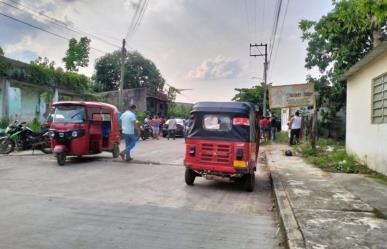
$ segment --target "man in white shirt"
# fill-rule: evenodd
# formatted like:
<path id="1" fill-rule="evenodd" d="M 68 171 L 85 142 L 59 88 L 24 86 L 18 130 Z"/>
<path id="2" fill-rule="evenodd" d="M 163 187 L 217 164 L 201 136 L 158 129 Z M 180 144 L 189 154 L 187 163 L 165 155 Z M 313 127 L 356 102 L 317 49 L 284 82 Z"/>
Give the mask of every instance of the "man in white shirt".
<path id="1" fill-rule="evenodd" d="M 124 136 L 125 142 L 125 148 L 120 154 L 120 156 L 123 160 L 128 161 L 132 160 L 130 153 L 132 149 L 133 149 L 135 145 L 137 140 L 136 131 L 136 114 L 137 109 L 136 105 L 131 105 L 129 109 L 122 114 L 120 118 L 121 120 L 122 132 Z"/>
<path id="2" fill-rule="evenodd" d="M 300 135 L 302 127 L 302 117 L 300 117 L 300 114 L 298 110 L 297 112 L 296 110 L 295 115 L 290 121 L 290 122 L 289 126 L 291 131 L 290 134 L 290 139 L 289 143 L 290 145 L 294 145 L 296 142 L 297 144 L 299 143 Z M 294 141 L 294 136 L 296 139 L 295 143 Z"/>
<path id="3" fill-rule="evenodd" d="M 173 140 L 175 140 L 175 136 L 177 127 L 177 123 L 175 118 L 173 117 L 171 117 L 168 121 L 168 141 L 172 136 Z"/>

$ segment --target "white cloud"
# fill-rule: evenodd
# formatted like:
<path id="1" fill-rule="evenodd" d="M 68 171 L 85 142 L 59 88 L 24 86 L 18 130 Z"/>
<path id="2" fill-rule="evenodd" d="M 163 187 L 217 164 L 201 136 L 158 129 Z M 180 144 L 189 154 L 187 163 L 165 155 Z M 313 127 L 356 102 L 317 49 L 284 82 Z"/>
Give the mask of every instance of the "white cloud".
<path id="1" fill-rule="evenodd" d="M 206 80 L 227 79 L 231 79 L 238 78 L 241 74 L 243 70 L 243 67 L 238 59 L 230 58 L 225 58 L 221 56 L 217 56 L 216 58 L 203 61 L 197 68 L 191 71 L 186 75 L 186 79 L 191 80 Z"/>

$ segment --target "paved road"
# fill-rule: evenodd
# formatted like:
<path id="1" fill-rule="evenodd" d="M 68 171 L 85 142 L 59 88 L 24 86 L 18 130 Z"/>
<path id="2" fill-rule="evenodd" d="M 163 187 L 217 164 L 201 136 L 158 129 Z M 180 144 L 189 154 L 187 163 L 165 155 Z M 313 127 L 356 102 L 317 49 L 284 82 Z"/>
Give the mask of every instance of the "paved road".
<path id="1" fill-rule="evenodd" d="M 252 193 L 245 192 L 237 185 L 198 179 L 193 187 L 186 186 L 183 179 L 184 169 L 181 164 L 184 147 L 184 140 L 168 141 L 164 139 L 158 141 L 147 141 L 139 143 L 134 154 L 136 161 L 131 164 L 112 159 L 107 152 L 95 158 L 87 157 L 73 160 L 64 167 L 57 166 L 53 157 L 40 154 L 21 153 L 24 155 L 0 156 L 0 249 L 88 248 L 92 249 L 103 248 L 229 248 L 279 248 L 280 237 L 277 233 L 277 220 L 272 210 L 273 198 L 267 169 L 262 166 L 256 176 L 256 191 Z"/>

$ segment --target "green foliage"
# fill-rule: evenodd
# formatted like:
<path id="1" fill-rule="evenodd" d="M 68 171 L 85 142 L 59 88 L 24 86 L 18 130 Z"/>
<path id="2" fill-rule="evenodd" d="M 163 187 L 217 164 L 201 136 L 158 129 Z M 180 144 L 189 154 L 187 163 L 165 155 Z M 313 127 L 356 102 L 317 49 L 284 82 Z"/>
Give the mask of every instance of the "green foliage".
<path id="1" fill-rule="evenodd" d="M 258 104 L 259 110 L 263 110 L 263 104 L 262 106 L 263 100 L 264 90 L 263 86 L 258 85 L 251 88 L 235 88 L 235 91 L 237 91 L 236 95 L 232 98 L 233 101 L 246 102 L 250 102 L 256 104 Z"/>
<path id="2" fill-rule="evenodd" d="M 11 68 L 11 64 L 4 58 L 6 57 L 0 56 L 0 77 L 4 76 L 8 76 L 8 72 L 9 72 Z"/>
<path id="3" fill-rule="evenodd" d="M 138 52 L 127 52 L 125 55 L 125 64 L 124 89 L 146 87 L 160 91 L 164 89 L 165 81 L 160 72 L 152 61 L 145 58 Z M 95 73 L 93 77 L 93 88 L 96 92 L 117 90 L 119 86 L 120 82 L 121 51 L 115 51 L 115 52 L 107 54 L 97 59 L 95 66 Z"/>
<path id="4" fill-rule="evenodd" d="M 0 129 L 6 129 L 10 123 L 12 121 L 7 117 L 1 117 L 0 122 Z"/>
<path id="5" fill-rule="evenodd" d="M 352 156 L 346 153 L 344 143 L 330 139 L 319 139 L 315 150 L 312 149 L 310 145 L 303 144 L 296 146 L 296 151 L 306 158 L 306 160 L 310 162 L 316 166 L 324 170 L 329 172 L 350 173 L 355 173 L 375 175 L 379 174 L 371 170 L 365 165 L 360 163 Z"/>
<path id="6" fill-rule="evenodd" d="M 4 56 L 4 52 L 2 48 L 0 46 L 0 56 Z"/>
<path id="7" fill-rule="evenodd" d="M 339 81 L 339 77 L 348 69 L 368 53 L 372 48 L 377 39 L 382 36 L 387 24 L 387 1 L 361 0 L 342 0 L 333 2 L 334 9 L 318 21 L 303 20 L 298 24 L 302 32 L 302 39 L 308 42 L 307 53 L 305 61 L 305 67 L 309 69 L 316 68 L 320 71 L 321 76 L 317 78 L 313 78 L 309 76 L 307 80 L 315 83 L 316 89 L 320 94 L 319 102 L 319 106 L 324 105 L 329 107 L 331 113 L 325 117 L 334 119 L 337 111 L 345 104 L 346 98 L 346 85 Z"/>
<path id="8" fill-rule="evenodd" d="M 189 118 L 190 112 L 191 111 L 190 109 L 180 105 L 181 106 L 177 106 L 173 105 L 168 108 L 168 117 L 172 117 L 171 116 L 175 117 L 179 117 L 185 119 Z"/>
<path id="9" fill-rule="evenodd" d="M 289 143 L 289 139 L 288 132 L 280 131 L 281 132 L 276 132 L 276 136 L 275 141 L 276 143 L 287 144 Z"/>
<path id="10" fill-rule="evenodd" d="M 85 92 L 90 91 L 91 87 L 91 82 L 89 78 L 85 75 L 79 74 L 72 72 L 64 72 L 62 68 L 54 68 L 54 63 L 49 61 L 47 58 L 42 59 L 41 56 L 30 64 L 27 64 L 11 60 L 4 57 L 0 57 L 0 76 L 7 76 L 13 79 L 50 87 L 55 85 L 59 87 L 77 91 L 81 92 Z"/>
<path id="11" fill-rule="evenodd" d="M 146 116 L 148 115 L 144 112 L 138 112 L 136 115 L 138 121 L 139 121 L 142 125 L 144 121 Z"/>
<path id="12" fill-rule="evenodd" d="M 89 62 L 89 58 L 90 44 L 91 40 L 86 37 L 81 37 L 83 38 L 80 38 L 79 42 L 74 38 L 70 39 L 69 43 L 69 47 L 67 51 L 66 52 L 66 56 L 62 59 L 65 64 L 65 68 L 69 71 L 78 71 L 79 67 L 87 67 Z"/>
<path id="13" fill-rule="evenodd" d="M 40 132 L 42 130 L 42 126 L 40 122 L 36 119 L 33 119 L 33 121 L 26 124 L 26 126 L 30 128 L 33 132 Z"/>

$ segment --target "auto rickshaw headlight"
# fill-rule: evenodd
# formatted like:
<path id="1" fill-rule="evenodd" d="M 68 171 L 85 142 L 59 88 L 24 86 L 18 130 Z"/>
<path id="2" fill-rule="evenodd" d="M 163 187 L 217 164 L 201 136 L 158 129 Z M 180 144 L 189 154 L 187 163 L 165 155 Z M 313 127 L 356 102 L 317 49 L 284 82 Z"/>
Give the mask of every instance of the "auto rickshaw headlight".
<path id="1" fill-rule="evenodd" d="M 72 133 L 72 137 L 77 137 L 78 136 L 78 132 L 77 131 L 73 131 Z"/>
<path id="2" fill-rule="evenodd" d="M 195 156 L 196 152 L 196 148 L 195 145 L 191 145 L 189 150 L 189 154 L 192 156 Z"/>
<path id="3" fill-rule="evenodd" d="M 48 135 L 52 138 L 56 137 L 55 136 L 55 132 L 51 130 L 52 131 L 49 131 Z"/>

